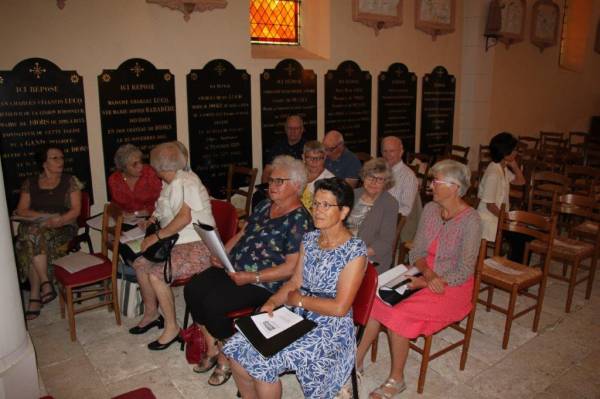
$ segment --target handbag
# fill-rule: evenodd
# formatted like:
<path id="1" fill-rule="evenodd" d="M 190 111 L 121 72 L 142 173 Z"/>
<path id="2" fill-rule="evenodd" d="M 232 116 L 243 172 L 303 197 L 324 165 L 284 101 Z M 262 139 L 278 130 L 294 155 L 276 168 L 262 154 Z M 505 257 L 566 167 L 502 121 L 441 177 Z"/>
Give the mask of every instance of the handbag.
<path id="1" fill-rule="evenodd" d="M 180 335 L 186 344 L 185 349 L 186 359 L 189 364 L 198 364 L 203 359 L 207 352 L 207 344 L 205 338 L 197 324 L 193 323 L 192 325 L 181 331 Z"/>
<path id="2" fill-rule="evenodd" d="M 136 281 L 130 281 L 126 278 L 118 278 L 117 281 L 119 296 L 119 304 L 122 315 L 128 318 L 134 318 L 143 314 L 144 310 L 144 305 L 142 300 L 140 288 Z"/>
<path id="3" fill-rule="evenodd" d="M 180 235 L 177 233 L 168 237 L 162 237 L 155 243 L 147 248 L 141 256 L 154 263 L 160 263 L 164 262 L 163 274 L 165 282 L 169 285 L 172 281 L 171 252 Z M 160 226 L 158 222 L 155 222 L 147 227 L 145 237 L 156 234 L 156 232 L 160 230 Z"/>

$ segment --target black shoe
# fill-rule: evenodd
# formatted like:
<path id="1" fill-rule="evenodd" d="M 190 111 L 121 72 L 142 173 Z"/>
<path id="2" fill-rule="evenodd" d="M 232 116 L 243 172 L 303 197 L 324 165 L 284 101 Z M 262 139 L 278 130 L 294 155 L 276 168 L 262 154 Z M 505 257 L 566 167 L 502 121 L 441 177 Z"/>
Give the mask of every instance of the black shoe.
<path id="1" fill-rule="evenodd" d="M 159 317 L 155 320 L 142 327 L 138 326 L 132 327 L 134 328 L 129 329 L 129 333 L 131 334 L 138 335 L 146 333 L 149 330 L 154 327 L 158 327 L 160 329 L 164 328 L 164 320 L 161 314 Z"/>
<path id="2" fill-rule="evenodd" d="M 174 337 L 171 341 L 168 342 L 163 344 L 156 340 L 148 344 L 148 349 L 156 351 L 163 350 L 167 349 L 169 346 L 175 342 L 183 342 L 183 340 L 179 334 L 178 332 L 178 335 Z"/>

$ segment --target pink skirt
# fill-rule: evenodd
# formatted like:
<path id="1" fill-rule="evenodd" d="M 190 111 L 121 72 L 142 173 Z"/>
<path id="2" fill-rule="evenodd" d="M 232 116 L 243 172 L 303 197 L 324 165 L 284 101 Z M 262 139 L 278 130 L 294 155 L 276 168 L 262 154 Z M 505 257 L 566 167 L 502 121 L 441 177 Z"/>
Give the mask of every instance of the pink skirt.
<path id="1" fill-rule="evenodd" d="M 172 273 L 173 281 L 189 277 L 205 270 L 211 266 L 210 257 L 210 252 L 206 246 L 201 240 L 188 243 L 175 245 L 171 251 Z M 133 266 L 136 271 L 141 271 L 152 275 L 164 281 L 164 263 L 155 263 L 151 262 L 142 256 L 140 256 L 134 261 Z"/>
<path id="2" fill-rule="evenodd" d="M 422 335 L 426 336 L 431 335 L 449 325 L 466 317 L 472 308 L 471 302 L 474 281 L 472 277 L 461 285 L 452 287 L 446 286 L 443 294 L 436 294 L 426 287 L 393 307 L 387 305 L 376 297 L 370 316 L 400 336 L 411 339 Z"/>

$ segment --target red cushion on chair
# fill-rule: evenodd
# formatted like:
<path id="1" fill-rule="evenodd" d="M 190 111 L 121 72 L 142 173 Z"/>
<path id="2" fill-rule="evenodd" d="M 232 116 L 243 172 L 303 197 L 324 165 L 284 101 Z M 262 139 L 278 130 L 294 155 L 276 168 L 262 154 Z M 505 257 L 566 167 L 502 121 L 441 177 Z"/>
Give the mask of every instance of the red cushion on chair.
<path id="1" fill-rule="evenodd" d="M 92 281 L 94 281 L 106 278 L 110 278 L 112 271 L 112 264 L 110 260 L 100 253 L 94 253 L 93 255 L 103 260 L 103 264 L 95 265 L 75 273 L 70 273 L 58 265 L 54 265 L 55 271 L 55 278 L 64 286 L 76 285 Z"/>
<path id="2" fill-rule="evenodd" d="M 128 392 L 114 397 L 111 399 L 156 399 L 156 398 L 151 390 L 147 388 L 140 388 L 133 391 Z"/>

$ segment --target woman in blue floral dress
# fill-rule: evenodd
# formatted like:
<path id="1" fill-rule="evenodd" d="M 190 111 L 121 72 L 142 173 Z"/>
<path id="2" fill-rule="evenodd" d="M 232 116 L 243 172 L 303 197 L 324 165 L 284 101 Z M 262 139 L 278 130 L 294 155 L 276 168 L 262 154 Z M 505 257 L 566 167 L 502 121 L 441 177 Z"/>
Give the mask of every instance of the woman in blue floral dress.
<path id="1" fill-rule="evenodd" d="M 356 346 L 351 307 L 365 272 L 367 249 L 363 241 L 352 236 L 344 225 L 344 220 L 349 213 L 353 203 L 353 191 L 341 178 L 322 179 L 316 183 L 312 213 L 315 226 L 318 230 L 305 234 L 300 251 L 300 257 L 292 278 L 267 300 L 260 310 L 271 313 L 278 306 L 285 305 L 293 307 L 295 312 L 317 323 L 315 328 L 270 358 L 264 358 L 241 334 L 237 334 L 224 346 L 224 352 L 231 360 L 235 380 L 243 398 L 281 397 L 281 384 L 278 376 L 285 371 L 294 371 L 302 387 L 305 397 L 324 399 L 335 397 L 349 377 L 355 361 Z"/>

